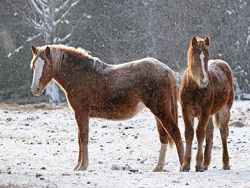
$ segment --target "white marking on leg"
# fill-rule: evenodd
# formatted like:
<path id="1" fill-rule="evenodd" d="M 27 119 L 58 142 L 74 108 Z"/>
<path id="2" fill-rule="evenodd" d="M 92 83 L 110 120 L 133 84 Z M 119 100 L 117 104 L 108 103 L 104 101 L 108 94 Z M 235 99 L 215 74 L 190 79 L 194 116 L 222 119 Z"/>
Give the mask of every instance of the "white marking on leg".
<path id="1" fill-rule="evenodd" d="M 88 151 L 88 145 L 84 145 L 83 148 L 83 153 L 84 151 L 83 158 L 83 169 L 86 170 L 88 166 L 89 162 Z"/>
<path id="2" fill-rule="evenodd" d="M 165 164 L 165 159 L 167 148 L 167 144 L 165 144 L 161 143 L 161 147 L 159 155 L 159 157 L 157 165 L 154 170 L 155 172 L 159 171 L 163 171 Z"/>
<path id="3" fill-rule="evenodd" d="M 42 75 L 43 67 L 45 63 L 44 60 L 42 60 L 39 56 L 36 61 L 35 63 L 34 61 L 34 67 L 35 67 L 34 71 L 32 84 L 32 88 L 34 88 L 34 89 L 39 87 L 39 81 Z"/>
<path id="4" fill-rule="evenodd" d="M 80 162 L 78 168 L 75 170 L 82 171 L 87 170 L 88 164 L 89 164 L 88 151 L 88 145 L 86 144 L 82 146 L 82 152 Z"/>
<path id="5" fill-rule="evenodd" d="M 164 165 L 165 163 L 165 159 L 167 148 L 167 144 L 165 144 L 161 143 L 161 147 L 159 157 L 158 163 Z"/>
<path id="6" fill-rule="evenodd" d="M 203 76 L 203 83 L 209 82 L 208 81 L 208 76 L 206 70 L 205 72 L 205 67 L 204 56 L 205 58 L 203 51 L 200 55 L 201 64 L 202 68 Z"/>

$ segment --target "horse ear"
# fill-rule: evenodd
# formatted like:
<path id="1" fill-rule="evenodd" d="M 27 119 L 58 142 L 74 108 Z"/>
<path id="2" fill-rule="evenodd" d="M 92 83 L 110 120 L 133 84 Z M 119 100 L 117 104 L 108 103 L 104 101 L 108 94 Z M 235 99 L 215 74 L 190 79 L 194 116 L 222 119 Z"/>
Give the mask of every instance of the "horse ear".
<path id="1" fill-rule="evenodd" d="M 192 44 L 192 47 L 195 47 L 197 44 L 197 40 L 196 36 L 193 36 L 191 44 Z"/>
<path id="2" fill-rule="evenodd" d="M 32 50 L 33 54 L 36 54 L 38 50 L 37 49 L 37 48 L 32 45 Z"/>
<path id="3" fill-rule="evenodd" d="M 210 45 L 210 39 L 211 38 L 207 37 L 205 39 L 205 44 L 208 48 Z"/>
<path id="4" fill-rule="evenodd" d="M 48 45 L 45 50 L 45 54 L 47 58 L 48 58 L 50 54 L 50 49 Z"/>

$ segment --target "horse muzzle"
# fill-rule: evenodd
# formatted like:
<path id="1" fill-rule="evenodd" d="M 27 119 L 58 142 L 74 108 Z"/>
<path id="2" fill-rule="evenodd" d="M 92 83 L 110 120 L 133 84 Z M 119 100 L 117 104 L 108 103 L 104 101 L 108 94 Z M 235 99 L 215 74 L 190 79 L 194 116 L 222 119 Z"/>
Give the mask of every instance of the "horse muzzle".
<path id="1" fill-rule="evenodd" d="M 42 93 L 44 91 L 38 87 L 37 88 L 31 87 L 31 89 L 32 93 L 36 96 L 41 96 Z"/>

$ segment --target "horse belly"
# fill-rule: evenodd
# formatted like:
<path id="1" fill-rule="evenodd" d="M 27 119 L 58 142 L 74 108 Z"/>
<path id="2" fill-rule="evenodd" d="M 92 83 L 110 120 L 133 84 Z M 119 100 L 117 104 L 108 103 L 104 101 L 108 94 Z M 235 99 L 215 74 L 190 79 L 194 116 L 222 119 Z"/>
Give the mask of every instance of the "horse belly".
<path id="1" fill-rule="evenodd" d="M 115 120 L 124 120 L 132 118 L 134 116 L 140 112 L 145 106 L 142 102 L 138 102 L 134 104 L 129 103 L 127 104 L 113 105 L 112 107 L 108 106 L 102 107 L 99 108 L 94 110 L 92 108 L 91 113 L 91 117 L 104 118 L 104 119 Z"/>

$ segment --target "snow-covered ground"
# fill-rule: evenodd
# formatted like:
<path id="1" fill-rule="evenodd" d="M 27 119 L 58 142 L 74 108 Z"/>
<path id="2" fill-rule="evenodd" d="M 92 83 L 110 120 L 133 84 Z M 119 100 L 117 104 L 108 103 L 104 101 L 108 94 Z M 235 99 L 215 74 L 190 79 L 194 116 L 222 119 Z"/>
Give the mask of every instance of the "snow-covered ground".
<path id="1" fill-rule="evenodd" d="M 231 171 L 227 171 L 221 170 L 221 148 L 219 130 L 215 130 L 214 144 L 212 154 L 212 162 L 209 170 L 205 172 L 194 172 L 195 153 L 196 143 L 193 146 L 193 156 L 191 166 L 191 171 L 187 173 L 179 172 L 179 165 L 175 147 L 167 151 L 165 172 L 151 172 L 157 162 L 160 145 L 154 119 L 150 112 L 146 109 L 130 120 L 117 122 L 98 119 L 92 119 L 90 124 L 89 163 L 89 167 L 87 171 L 83 172 L 76 172 L 72 170 L 76 162 L 78 154 L 77 127 L 72 113 L 66 105 L 53 110 L 44 107 L 44 105 L 27 106 L 18 106 L 0 105 L 0 187 L 108 187 L 192 187 L 250 187 L 250 101 L 236 101 L 233 106 L 231 121 L 237 121 L 243 123 L 243 127 L 235 126 L 230 126 L 230 133 L 228 141 L 230 156 Z M 179 114 L 179 126 L 181 130 L 183 139 L 183 122 Z M 112 170 L 112 166 L 121 167 L 121 170 Z"/>

